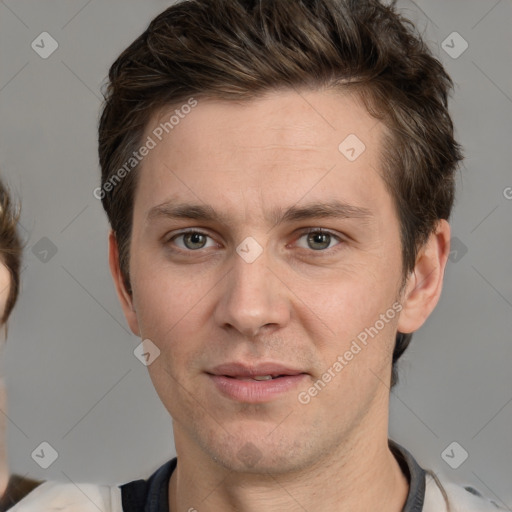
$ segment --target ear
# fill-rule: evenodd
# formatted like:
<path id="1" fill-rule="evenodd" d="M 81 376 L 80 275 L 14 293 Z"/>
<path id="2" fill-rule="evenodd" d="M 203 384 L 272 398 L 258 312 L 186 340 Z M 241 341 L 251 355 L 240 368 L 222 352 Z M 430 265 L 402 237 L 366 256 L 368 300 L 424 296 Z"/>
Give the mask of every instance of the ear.
<path id="1" fill-rule="evenodd" d="M 442 219 L 438 221 L 435 232 L 431 234 L 428 240 L 420 250 L 416 260 L 415 268 L 408 278 L 402 297 L 402 308 L 398 324 L 398 331 L 404 333 L 411 333 L 420 328 L 436 306 L 442 290 L 443 279 L 450 248 L 450 226 L 446 220 Z"/>
<path id="2" fill-rule="evenodd" d="M 119 262 L 119 253 L 117 240 L 114 232 L 111 230 L 109 237 L 109 264 L 119 300 L 130 328 L 135 335 L 140 337 L 140 333 L 137 316 L 133 304 L 133 297 L 126 289 Z"/>

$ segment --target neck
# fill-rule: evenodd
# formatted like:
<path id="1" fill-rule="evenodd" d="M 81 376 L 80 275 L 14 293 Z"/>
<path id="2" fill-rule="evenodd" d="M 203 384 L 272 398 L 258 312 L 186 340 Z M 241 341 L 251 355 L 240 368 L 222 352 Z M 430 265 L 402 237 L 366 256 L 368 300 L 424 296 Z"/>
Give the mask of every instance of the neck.
<path id="1" fill-rule="evenodd" d="M 407 480 L 388 446 L 386 414 L 385 429 L 379 429 L 380 434 L 376 436 L 376 423 L 368 422 L 366 428 L 360 424 L 356 435 L 303 470 L 286 474 L 261 474 L 233 472 L 219 465 L 206 454 L 180 429 L 179 425 L 175 425 L 175 438 L 178 457 L 178 465 L 171 478 L 169 486 L 169 503 L 171 512 L 180 510 L 208 512 L 230 511 L 256 512 L 262 510 L 279 510 L 284 512 L 302 510 L 321 510 L 325 512 L 348 512 L 368 510 L 378 510 L 382 512 L 401 512 L 406 501 L 409 487 Z"/>

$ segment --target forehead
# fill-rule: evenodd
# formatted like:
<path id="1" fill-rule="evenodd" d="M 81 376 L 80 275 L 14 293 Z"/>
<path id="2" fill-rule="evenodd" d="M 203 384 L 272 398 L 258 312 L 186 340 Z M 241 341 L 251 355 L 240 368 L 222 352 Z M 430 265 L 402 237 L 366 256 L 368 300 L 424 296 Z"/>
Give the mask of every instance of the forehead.
<path id="1" fill-rule="evenodd" d="M 226 207 L 243 206 L 248 212 L 252 205 L 260 210 L 262 203 L 273 209 L 283 203 L 295 204 L 303 198 L 309 202 L 336 199 L 359 206 L 381 200 L 386 191 L 380 175 L 380 149 L 383 125 L 370 116 L 355 96 L 333 91 L 286 91 L 268 93 L 263 97 L 245 102 L 198 99 L 195 107 L 181 109 L 179 104 L 155 114 L 146 128 L 144 140 L 153 139 L 154 147 L 141 163 L 135 205 L 137 209 L 143 208 L 145 214 L 153 207 L 177 195 L 184 199 Z"/>

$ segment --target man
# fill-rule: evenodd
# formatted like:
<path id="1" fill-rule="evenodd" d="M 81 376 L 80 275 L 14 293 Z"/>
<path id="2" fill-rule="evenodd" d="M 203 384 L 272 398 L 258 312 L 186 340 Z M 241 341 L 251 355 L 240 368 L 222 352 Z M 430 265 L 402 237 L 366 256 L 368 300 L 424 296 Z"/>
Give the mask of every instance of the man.
<path id="1" fill-rule="evenodd" d="M 427 474 L 407 451 L 387 438 L 389 390 L 396 381 L 396 362 L 439 300 L 449 248 L 449 218 L 454 196 L 454 173 L 462 157 L 446 106 L 451 80 L 408 23 L 391 8 L 374 1 L 324 0 L 196 0 L 178 3 L 160 14 L 112 66 L 99 131 L 99 152 L 103 183 L 94 193 L 101 198 L 111 224 L 110 265 L 118 295 L 131 330 L 143 340 L 143 352 L 154 387 L 172 417 L 177 459 L 170 460 L 149 478 L 112 488 L 105 486 L 79 491 L 53 483 L 43 484 L 13 510 L 85 510 L 92 509 L 159 512 L 176 511 L 294 510 L 410 512 L 497 510 L 475 491 L 440 483 L 433 473 Z"/>

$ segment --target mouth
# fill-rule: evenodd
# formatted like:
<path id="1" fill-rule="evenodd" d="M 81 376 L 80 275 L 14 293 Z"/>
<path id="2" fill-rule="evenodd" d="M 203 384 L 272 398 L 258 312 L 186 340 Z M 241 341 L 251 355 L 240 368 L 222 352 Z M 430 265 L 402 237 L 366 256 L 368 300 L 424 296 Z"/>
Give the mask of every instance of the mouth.
<path id="1" fill-rule="evenodd" d="M 287 376 L 287 375 L 282 374 L 284 375 L 257 375 L 253 377 L 235 376 L 233 376 L 225 375 L 225 377 L 239 380 L 248 381 L 254 380 L 257 381 L 265 381 Z"/>
<path id="2" fill-rule="evenodd" d="M 214 383 L 217 390 L 224 396 L 232 400 L 245 403 L 262 403 L 269 402 L 278 398 L 297 387 L 309 374 L 299 369 L 287 367 L 283 365 L 274 363 L 264 363 L 256 365 L 249 365 L 241 363 L 228 363 L 214 368 L 206 373 Z"/>

